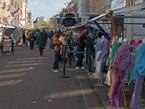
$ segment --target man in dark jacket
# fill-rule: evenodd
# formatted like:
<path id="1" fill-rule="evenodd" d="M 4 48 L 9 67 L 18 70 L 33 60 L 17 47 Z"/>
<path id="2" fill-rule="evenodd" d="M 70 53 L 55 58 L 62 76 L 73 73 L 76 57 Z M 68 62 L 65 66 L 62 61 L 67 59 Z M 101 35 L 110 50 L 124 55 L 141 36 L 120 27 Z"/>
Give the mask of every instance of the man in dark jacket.
<path id="1" fill-rule="evenodd" d="M 88 52 L 87 57 L 87 61 L 88 69 L 89 73 L 93 73 L 94 71 L 94 66 L 95 54 L 95 50 L 94 46 L 93 39 L 92 37 L 88 36 L 86 40 L 86 51 Z"/>
<path id="2" fill-rule="evenodd" d="M 83 29 L 82 34 L 79 38 L 77 44 L 77 49 L 75 50 L 79 53 L 76 53 L 76 57 L 78 58 L 76 65 L 76 69 L 84 69 L 82 62 L 84 57 L 84 54 L 83 53 L 85 49 L 86 45 L 86 41 L 85 41 L 88 36 L 88 33 L 90 33 L 86 30 L 84 30 Z"/>
<path id="3" fill-rule="evenodd" d="M 47 39 L 47 33 L 44 29 L 40 32 L 40 36 L 37 41 L 37 45 L 39 49 L 40 55 L 43 55 L 43 51 L 46 45 Z"/>

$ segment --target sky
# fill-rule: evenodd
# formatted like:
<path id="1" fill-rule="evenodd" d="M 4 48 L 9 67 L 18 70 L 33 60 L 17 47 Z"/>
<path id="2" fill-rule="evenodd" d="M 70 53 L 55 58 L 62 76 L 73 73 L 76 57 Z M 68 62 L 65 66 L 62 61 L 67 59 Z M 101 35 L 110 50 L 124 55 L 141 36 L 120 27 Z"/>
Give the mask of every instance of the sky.
<path id="1" fill-rule="evenodd" d="M 54 15 L 58 14 L 61 10 L 61 9 L 66 7 L 65 3 L 67 3 L 71 0 L 28 0 L 29 8 L 31 11 L 34 18 L 35 19 L 37 17 L 44 16 L 50 18 Z"/>

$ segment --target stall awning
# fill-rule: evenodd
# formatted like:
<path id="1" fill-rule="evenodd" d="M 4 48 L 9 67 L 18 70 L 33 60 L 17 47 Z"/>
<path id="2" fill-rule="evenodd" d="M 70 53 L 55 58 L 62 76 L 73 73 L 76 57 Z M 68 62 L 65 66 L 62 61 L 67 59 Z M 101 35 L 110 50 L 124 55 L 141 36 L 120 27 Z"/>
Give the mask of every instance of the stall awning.
<path id="1" fill-rule="evenodd" d="M 124 13 L 128 13 L 138 11 L 144 10 L 145 8 L 145 3 L 139 3 L 141 4 L 137 4 L 132 6 L 126 6 L 126 7 L 114 10 L 113 9 L 113 14 L 114 16 L 117 15 Z"/>
<path id="2" fill-rule="evenodd" d="M 16 28 L 14 26 L 8 25 L 4 25 L 3 28 Z"/>
<path id="3" fill-rule="evenodd" d="M 88 23 L 89 23 L 96 20 L 101 18 L 107 15 L 104 13 L 94 18 L 89 20 Z"/>

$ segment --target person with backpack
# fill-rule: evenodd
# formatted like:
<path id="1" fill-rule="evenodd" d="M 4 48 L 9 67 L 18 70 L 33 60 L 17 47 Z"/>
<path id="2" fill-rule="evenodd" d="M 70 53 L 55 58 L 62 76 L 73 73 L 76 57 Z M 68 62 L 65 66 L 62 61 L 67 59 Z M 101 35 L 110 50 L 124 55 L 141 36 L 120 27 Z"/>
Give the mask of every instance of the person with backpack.
<path id="1" fill-rule="evenodd" d="M 53 48 L 54 52 L 55 55 L 54 56 L 54 61 L 52 71 L 55 72 L 59 72 L 59 63 L 61 59 L 61 55 L 60 54 L 62 42 L 59 40 L 59 34 L 58 33 L 54 34 L 54 36 L 52 38 L 52 42 L 54 46 L 54 50 Z"/>

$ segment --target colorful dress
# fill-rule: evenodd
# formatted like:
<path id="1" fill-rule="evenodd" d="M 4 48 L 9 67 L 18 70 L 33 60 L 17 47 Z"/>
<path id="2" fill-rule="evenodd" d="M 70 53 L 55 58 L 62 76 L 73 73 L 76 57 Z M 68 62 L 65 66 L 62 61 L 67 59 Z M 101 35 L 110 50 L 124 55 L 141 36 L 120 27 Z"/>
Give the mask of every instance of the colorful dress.
<path id="1" fill-rule="evenodd" d="M 116 52 L 118 46 L 119 47 L 120 47 L 122 43 L 119 42 L 117 37 L 113 39 L 111 44 L 110 47 L 110 52 L 108 58 L 106 62 L 106 65 L 110 67 L 114 56 Z M 105 84 L 107 84 L 109 87 L 111 83 L 111 72 L 113 72 L 109 70 L 106 77 Z M 114 81 L 113 79 L 112 81 Z M 114 75 L 114 74 L 113 73 L 113 75 Z"/>
<path id="2" fill-rule="evenodd" d="M 102 76 L 105 63 L 106 59 L 107 59 L 108 51 L 108 40 L 106 39 L 101 39 L 100 44 L 99 42 L 98 49 L 96 55 L 96 67 L 95 74 L 95 78 L 101 78 L 101 76 Z"/>
<path id="3" fill-rule="evenodd" d="M 120 75 L 121 73 L 122 77 L 123 78 L 125 74 L 125 71 L 126 69 L 130 69 L 131 65 L 130 67 L 131 63 L 131 53 L 128 45 L 127 42 L 124 42 L 118 49 L 118 54 L 116 53 L 114 58 L 113 59 L 112 63 L 113 73 L 113 80 L 108 94 L 109 97 L 113 106 L 118 107 L 119 107 L 120 103 L 121 87 L 122 89 Z M 120 64 L 120 69 L 119 67 Z"/>
<path id="4" fill-rule="evenodd" d="M 135 61 L 134 66 L 131 73 L 131 80 L 136 80 L 135 85 L 134 91 L 132 97 L 130 105 L 131 108 L 140 109 L 141 109 L 140 101 L 141 99 L 142 88 L 145 75 L 145 45 L 144 43 L 140 45 L 139 45 L 137 49 L 136 50 Z"/>

